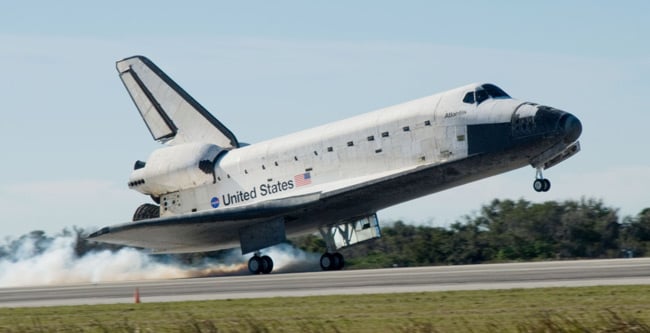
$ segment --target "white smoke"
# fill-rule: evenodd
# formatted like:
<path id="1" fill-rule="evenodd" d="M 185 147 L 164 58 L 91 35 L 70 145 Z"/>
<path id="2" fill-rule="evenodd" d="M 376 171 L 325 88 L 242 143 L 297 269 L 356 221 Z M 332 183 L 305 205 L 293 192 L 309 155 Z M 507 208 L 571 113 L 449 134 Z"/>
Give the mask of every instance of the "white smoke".
<path id="1" fill-rule="evenodd" d="M 250 256 L 241 256 L 239 249 L 234 249 L 221 260 L 207 259 L 197 265 L 184 264 L 172 259 L 163 262 L 137 249 L 127 248 L 116 251 L 105 250 L 90 252 L 80 257 L 75 254 L 76 237 L 72 236 L 58 236 L 50 239 L 38 239 L 30 237 L 24 237 L 8 246 L 0 248 L 0 287 L 8 287 L 81 283 L 93 283 L 117 281 L 186 278 L 225 275 L 239 275 L 248 274 L 247 263 Z M 274 273 L 318 270 L 318 254 L 305 252 L 286 244 L 282 244 L 268 249 L 262 253 L 271 256 L 274 261 Z"/>
<path id="2" fill-rule="evenodd" d="M 278 273 L 317 271 L 321 269 L 319 264 L 320 254 L 316 253 L 308 252 L 303 251 L 288 244 L 280 244 L 263 251 L 263 254 L 270 256 L 273 260 L 274 264 L 273 272 Z"/>

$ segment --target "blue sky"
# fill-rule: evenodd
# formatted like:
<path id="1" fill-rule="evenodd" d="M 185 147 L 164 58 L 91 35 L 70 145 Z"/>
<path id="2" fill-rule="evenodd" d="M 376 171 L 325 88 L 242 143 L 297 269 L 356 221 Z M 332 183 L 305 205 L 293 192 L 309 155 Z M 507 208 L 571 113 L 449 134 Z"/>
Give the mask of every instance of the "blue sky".
<path id="1" fill-rule="evenodd" d="M 376 1 L 307 3 L 254 1 L 249 3 L 121 1 L 94 4 L 86 1 L 21 1 L 0 10 L 0 138 L 2 153 L 0 172 L 0 237 L 17 235 L 36 229 L 53 232 L 68 226 L 96 227 L 130 220 L 133 210 L 148 199 L 125 187 L 135 159 L 144 159 L 156 148 L 116 74 L 114 61 L 136 54 L 147 55 L 234 132 L 241 141 L 252 143 L 474 82 L 493 82 L 516 98 L 550 105 L 576 114 L 583 121 L 582 153 L 545 173 L 554 183 L 551 192 L 542 194 L 532 192 L 533 168 L 523 169 L 433 195 L 380 212 L 380 220 L 404 219 L 409 222 L 448 225 L 496 197 L 537 201 L 596 197 L 621 210 L 621 215 L 634 215 L 650 204 L 650 156 L 647 152 L 649 113 L 646 100 L 650 89 L 650 45 L 648 41 L 650 1 L 573 1 L 521 2 L 507 1 L 438 3 L 427 1 L 392 2 Z"/>

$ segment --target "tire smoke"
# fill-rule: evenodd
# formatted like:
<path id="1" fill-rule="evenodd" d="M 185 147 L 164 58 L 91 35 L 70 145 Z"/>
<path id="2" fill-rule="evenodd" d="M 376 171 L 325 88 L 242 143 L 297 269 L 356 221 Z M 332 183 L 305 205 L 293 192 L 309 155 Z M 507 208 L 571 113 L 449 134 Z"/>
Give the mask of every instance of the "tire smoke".
<path id="1" fill-rule="evenodd" d="M 242 256 L 239 249 L 233 249 L 218 259 L 207 257 L 191 264 L 181 262 L 177 257 L 150 255 L 144 251 L 132 248 L 124 248 L 117 250 L 92 250 L 78 256 L 75 249 L 79 238 L 72 235 L 60 235 L 52 238 L 34 237 L 24 237 L 0 247 L 0 288 L 7 287 L 46 285 L 57 285 L 79 283 L 95 283 L 119 281 L 187 278 L 232 275 L 249 275 L 247 264 L 250 255 Z M 319 254 L 303 252 L 287 244 L 282 244 L 262 251 L 274 259 L 274 273 L 280 273 L 317 270 Z"/>

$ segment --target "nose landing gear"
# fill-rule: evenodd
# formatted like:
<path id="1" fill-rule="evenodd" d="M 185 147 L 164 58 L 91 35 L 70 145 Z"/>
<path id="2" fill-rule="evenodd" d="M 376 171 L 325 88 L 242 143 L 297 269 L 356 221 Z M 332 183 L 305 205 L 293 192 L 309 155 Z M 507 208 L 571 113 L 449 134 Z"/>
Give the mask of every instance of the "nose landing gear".
<path id="1" fill-rule="evenodd" d="M 536 178 L 533 184 L 533 187 L 536 192 L 546 192 L 550 190 L 551 186 L 551 182 L 547 179 L 543 177 L 542 170 L 541 168 L 537 168 L 536 174 Z"/>

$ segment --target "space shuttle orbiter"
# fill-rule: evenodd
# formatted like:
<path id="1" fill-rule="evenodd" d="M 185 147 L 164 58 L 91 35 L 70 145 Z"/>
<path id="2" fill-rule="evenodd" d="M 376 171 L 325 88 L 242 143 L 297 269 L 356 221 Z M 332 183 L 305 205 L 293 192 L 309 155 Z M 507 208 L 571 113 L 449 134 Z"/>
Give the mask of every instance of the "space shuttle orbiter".
<path id="1" fill-rule="evenodd" d="M 529 165 L 537 170 L 533 186 L 537 192 L 550 190 L 550 183 L 541 173 L 580 151 L 578 139 L 582 130 L 581 122 L 571 114 L 551 107 L 514 99 L 494 84 L 472 84 L 336 122 L 250 145 L 240 144 L 235 135 L 147 58 L 135 56 L 116 62 L 119 75 L 154 139 L 164 144 L 145 161 L 137 161 L 128 183 L 129 187 L 153 198 L 156 204 L 144 204 L 137 209 L 132 222 L 106 227 L 88 236 L 92 240 L 152 249 L 156 252 L 179 253 L 241 247 L 243 253 L 254 253 L 248 264 L 251 273 L 271 273 L 273 260 L 261 253 L 265 248 L 284 242 L 287 237 L 321 231 L 328 249 L 319 262 L 324 270 L 340 270 L 344 264 L 343 256 L 336 250 L 381 235 L 376 213 L 381 209 L 423 196 Z"/>

